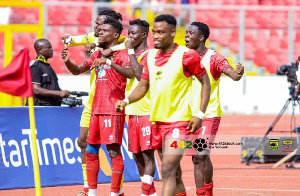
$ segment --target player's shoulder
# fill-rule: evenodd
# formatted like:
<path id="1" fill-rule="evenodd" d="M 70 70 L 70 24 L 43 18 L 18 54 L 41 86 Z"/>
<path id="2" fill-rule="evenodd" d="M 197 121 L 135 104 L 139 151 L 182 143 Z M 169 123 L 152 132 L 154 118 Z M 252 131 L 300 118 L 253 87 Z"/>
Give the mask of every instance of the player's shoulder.
<path id="1" fill-rule="evenodd" d="M 185 53 L 183 54 L 187 57 L 192 57 L 199 58 L 199 55 L 196 50 L 188 48 L 184 46 L 178 46 L 178 49 L 180 49 Z"/>
<path id="2" fill-rule="evenodd" d="M 213 50 L 212 55 L 212 57 L 216 60 L 221 61 L 226 60 L 225 56 L 221 54 L 216 51 Z"/>

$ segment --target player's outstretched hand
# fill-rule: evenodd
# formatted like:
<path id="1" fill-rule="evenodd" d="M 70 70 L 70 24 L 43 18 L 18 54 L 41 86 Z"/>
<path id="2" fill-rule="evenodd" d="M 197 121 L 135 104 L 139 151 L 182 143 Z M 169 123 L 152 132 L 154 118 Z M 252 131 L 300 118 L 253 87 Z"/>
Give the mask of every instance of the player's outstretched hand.
<path id="1" fill-rule="evenodd" d="M 85 51 L 91 53 L 93 53 L 95 51 L 96 45 L 95 43 L 89 43 L 91 44 L 87 44 L 85 47 Z"/>
<path id="2" fill-rule="evenodd" d="M 116 103 L 115 108 L 117 112 L 122 112 L 127 104 L 127 103 L 121 100 L 118 100 Z"/>
<path id="3" fill-rule="evenodd" d="M 240 63 L 238 63 L 236 67 L 236 71 L 239 75 L 243 75 L 244 73 L 244 66 Z"/>
<path id="4" fill-rule="evenodd" d="M 189 123 L 187 127 L 187 129 L 191 132 L 189 133 L 193 133 L 200 128 L 202 123 L 202 119 L 201 119 L 197 117 L 193 117 L 193 118 Z"/>
<path id="5" fill-rule="evenodd" d="M 113 52 L 111 48 L 107 48 L 109 49 L 106 49 L 101 52 L 104 57 L 107 57 L 111 56 Z"/>

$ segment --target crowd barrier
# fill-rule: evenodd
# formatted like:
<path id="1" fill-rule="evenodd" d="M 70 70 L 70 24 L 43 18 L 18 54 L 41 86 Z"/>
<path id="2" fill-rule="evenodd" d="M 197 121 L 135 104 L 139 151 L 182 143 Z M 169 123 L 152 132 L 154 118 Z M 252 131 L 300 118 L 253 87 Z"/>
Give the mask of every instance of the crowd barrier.
<path id="1" fill-rule="evenodd" d="M 50 186 L 83 184 L 82 175 L 80 149 L 77 143 L 79 132 L 79 121 L 83 107 L 35 107 L 36 128 L 37 140 L 38 158 L 40 171 L 41 187 Z M 32 158 L 32 143 L 30 135 L 29 114 L 28 107 L 13 107 L 9 108 L 0 108 L 0 189 L 6 189 L 27 188 L 34 187 L 34 182 Z M 139 181 L 140 177 L 131 152 L 129 152 L 127 147 L 128 139 L 128 133 L 127 124 L 125 124 L 122 146 L 122 150 L 125 168 L 124 173 L 124 181 Z M 100 165 L 101 170 L 99 174 L 98 183 L 105 183 L 111 181 L 111 161 L 106 150 L 106 146 L 101 147 L 99 154 L 101 158 Z M 159 176 L 157 166 L 154 179 L 158 180 Z"/>

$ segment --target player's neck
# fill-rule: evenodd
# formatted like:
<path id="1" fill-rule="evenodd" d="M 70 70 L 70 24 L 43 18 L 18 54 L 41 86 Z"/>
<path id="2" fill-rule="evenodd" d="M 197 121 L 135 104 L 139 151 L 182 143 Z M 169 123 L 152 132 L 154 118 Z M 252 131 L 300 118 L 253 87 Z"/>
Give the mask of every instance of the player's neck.
<path id="1" fill-rule="evenodd" d="M 197 51 L 197 52 L 200 56 L 204 54 L 203 53 L 206 51 L 207 47 L 206 49 L 205 45 L 200 45 L 196 51 Z"/>
<path id="2" fill-rule="evenodd" d="M 175 45 L 177 44 L 173 43 L 171 44 L 167 47 L 166 48 L 162 48 L 160 51 L 161 54 L 165 54 L 173 50 L 175 50 L 173 49 L 177 46 Z"/>
<path id="3" fill-rule="evenodd" d="M 115 40 L 111 43 L 107 43 L 104 47 L 103 45 L 103 49 L 107 49 L 112 47 L 118 44 L 117 40 Z"/>
<path id="4" fill-rule="evenodd" d="M 147 42 L 143 42 L 143 43 L 133 50 L 135 50 L 135 53 L 141 53 L 139 52 L 146 50 L 144 49 L 148 48 Z"/>

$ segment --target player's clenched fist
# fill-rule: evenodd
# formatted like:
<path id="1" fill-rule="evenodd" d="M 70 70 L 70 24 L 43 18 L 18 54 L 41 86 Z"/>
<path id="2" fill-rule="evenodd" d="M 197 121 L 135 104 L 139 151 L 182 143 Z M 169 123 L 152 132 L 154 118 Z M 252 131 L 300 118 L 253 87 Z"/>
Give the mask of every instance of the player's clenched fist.
<path id="1" fill-rule="evenodd" d="M 236 71 L 239 75 L 243 75 L 244 73 L 244 66 L 240 63 L 238 63 L 236 67 Z"/>
<path id="2" fill-rule="evenodd" d="M 68 49 L 63 49 L 61 53 L 61 56 L 65 63 L 68 59 L 68 53 L 69 55 Z"/>
<path id="3" fill-rule="evenodd" d="M 125 101 L 120 100 L 119 99 L 116 103 L 115 107 L 117 112 L 119 112 L 123 111 L 125 107 L 127 104 Z"/>

